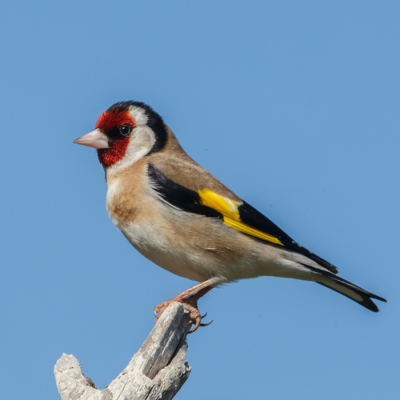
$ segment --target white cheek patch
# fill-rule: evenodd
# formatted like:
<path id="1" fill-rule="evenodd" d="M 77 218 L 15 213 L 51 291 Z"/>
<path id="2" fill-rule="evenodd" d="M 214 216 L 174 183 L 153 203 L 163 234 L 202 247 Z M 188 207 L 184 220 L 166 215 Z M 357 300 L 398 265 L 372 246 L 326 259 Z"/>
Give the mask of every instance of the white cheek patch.
<path id="1" fill-rule="evenodd" d="M 129 109 L 129 111 L 131 115 L 134 119 L 136 123 L 136 126 L 143 126 L 147 125 L 148 119 L 147 114 L 146 116 L 145 110 L 139 107 L 134 106 L 130 106 Z"/>
<path id="2" fill-rule="evenodd" d="M 156 141 L 155 135 L 153 131 L 147 126 L 139 126 L 133 130 L 124 158 L 115 164 L 107 168 L 107 174 L 111 174 L 115 172 L 125 168 L 133 164 L 140 159 L 150 152 L 154 145 Z"/>
<path id="3" fill-rule="evenodd" d="M 124 159 L 128 159 L 129 165 L 135 162 L 147 154 L 153 147 L 156 141 L 155 135 L 152 129 L 146 126 L 140 127 L 134 129 L 132 133 L 128 147 Z"/>

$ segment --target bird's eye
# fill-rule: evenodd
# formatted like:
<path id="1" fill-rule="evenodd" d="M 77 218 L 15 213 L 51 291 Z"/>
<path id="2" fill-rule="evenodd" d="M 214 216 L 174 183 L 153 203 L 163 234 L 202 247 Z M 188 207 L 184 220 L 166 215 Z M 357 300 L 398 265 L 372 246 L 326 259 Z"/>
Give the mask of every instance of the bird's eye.
<path id="1" fill-rule="evenodd" d="M 120 134 L 125 137 L 129 136 L 132 130 L 132 127 L 130 125 L 126 124 L 124 125 L 122 125 L 119 129 Z"/>

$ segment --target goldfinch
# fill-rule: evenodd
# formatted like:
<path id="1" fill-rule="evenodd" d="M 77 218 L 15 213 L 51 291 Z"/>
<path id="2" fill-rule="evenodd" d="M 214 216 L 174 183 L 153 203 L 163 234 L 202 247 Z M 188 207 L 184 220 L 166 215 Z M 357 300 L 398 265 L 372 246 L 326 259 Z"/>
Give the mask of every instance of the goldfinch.
<path id="1" fill-rule="evenodd" d="M 291 278 L 316 282 L 346 296 L 372 311 L 377 312 L 378 308 L 371 299 L 387 301 L 337 276 L 338 268 L 298 244 L 270 220 L 227 188 L 212 175 L 189 157 L 179 144 L 175 136 L 159 115 L 143 102 L 125 101 L 114 104 L 100 115 L 94 131 L 81 137 L 73 142 L 97 149 L 99 160 L 105 170 L 107 189 L 106 204 L 108 213 L 114 224 L 140 253 L 161 267 L 173 273 L 200 283 L 155 307 L 155 313 L 158 318 L 171 301 L 180 301 L 191 314 L 195 323 L 194 332 L 201 324 L 201 317 L 197 307 L 197 300 L 214 287 L 241 279 L 268 276 Z"/>

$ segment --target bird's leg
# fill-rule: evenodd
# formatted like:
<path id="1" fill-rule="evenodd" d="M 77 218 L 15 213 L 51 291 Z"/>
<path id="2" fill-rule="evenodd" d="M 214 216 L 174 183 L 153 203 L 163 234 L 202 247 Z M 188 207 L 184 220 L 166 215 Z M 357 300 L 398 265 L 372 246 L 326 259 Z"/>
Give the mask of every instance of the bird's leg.
<path id="1" fill-rule="evenodd" d="M 203 296 L 214 287 L 215 283 L 215 279 L 210 279 L 194 286 L 177 295 L 171 299 L 161 303 L 154 308 L 154 313 L 156 317 L 156 323 L 162 314 L 171 302 L 181 302 L 185 310 L 189 311 L 194 322 L 196 326 L 188 333 L 193 333 L 200 326 L 204 326 L 209 325 L 212 321 L 207 324 L 201 324 L 201 320 L 202 318 L 198 309 L 197 302 Z"/>

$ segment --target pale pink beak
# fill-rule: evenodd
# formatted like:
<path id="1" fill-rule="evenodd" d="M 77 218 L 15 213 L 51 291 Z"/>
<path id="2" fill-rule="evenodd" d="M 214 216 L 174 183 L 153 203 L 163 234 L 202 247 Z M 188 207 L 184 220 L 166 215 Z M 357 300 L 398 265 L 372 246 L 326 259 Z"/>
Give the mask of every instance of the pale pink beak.
<path id="1" fill-rule="evenodd" d="M 98 149 L 102 149 L 109 148 L 107 136 L 100 131 L 99 129 L 95 129 L 95 130 L 73 141 L 73 143 L 78 144 L 79 144 Z"/>

